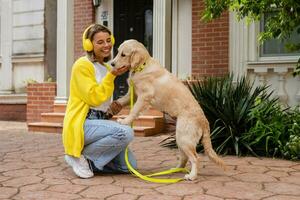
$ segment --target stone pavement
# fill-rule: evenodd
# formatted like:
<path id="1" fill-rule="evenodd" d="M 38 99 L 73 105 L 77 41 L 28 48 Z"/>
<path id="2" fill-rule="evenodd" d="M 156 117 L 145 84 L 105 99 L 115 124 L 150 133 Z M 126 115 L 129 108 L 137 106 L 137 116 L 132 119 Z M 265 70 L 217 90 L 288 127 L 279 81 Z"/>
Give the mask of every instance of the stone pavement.
<path id="1" fill-rule="evenodd" d="M 260 159 L 253 157 L 241 157 L 227 156 L 223 158 L 228 165 L 228 169 L 225 173 L 205 156 L 201 155 L 201 168 L 197 181 L 186 181 L 174 184 L 159 184 L 146 182 L 128 174 L 118 175 L 108 174 L 98 175 L 90 179 L 83 179 L 77 178 L 63 160 L 63 150 L 61 140 L 61 135 L 57 134 L 27 132 L 26 123 L 0 121 L 0 199 L 49 200 L 67 200 L 72 199 L 93 200 L 97 199 L 114 200 L 201 200 L 220 200 L 224 199 L 229 200 L 237 199 L 292 200 L 300 200 L 300 162 L 266 158 Z M 164 170 L 176 165 L 176 150 L 160 147 L 159 143 L 165 136 L 156 136 L 158 137 L 136 138 L 130 146 L 137 158 L 140 172 L 146 173 Z M 183 174 L 177 174 L 168 177 L 176 177 L 183 176 Z"/>

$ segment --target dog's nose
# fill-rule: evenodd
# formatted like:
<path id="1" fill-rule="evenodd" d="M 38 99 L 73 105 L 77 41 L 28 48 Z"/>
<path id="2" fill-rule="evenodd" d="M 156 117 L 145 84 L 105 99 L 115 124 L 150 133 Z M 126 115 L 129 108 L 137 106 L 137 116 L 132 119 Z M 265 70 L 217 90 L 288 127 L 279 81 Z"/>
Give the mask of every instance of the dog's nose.
<path id="1" fill-rule="evenodd" d="M 113 62 L 112 61 L 111 66 L 115 67 L 115 63 Z"/>

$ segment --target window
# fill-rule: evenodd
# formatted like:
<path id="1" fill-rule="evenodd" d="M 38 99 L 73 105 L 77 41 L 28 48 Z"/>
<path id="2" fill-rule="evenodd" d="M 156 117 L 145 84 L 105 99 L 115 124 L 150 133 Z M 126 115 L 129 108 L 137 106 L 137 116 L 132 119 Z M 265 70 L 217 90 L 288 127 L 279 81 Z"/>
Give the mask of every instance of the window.
<path id="1" fill-rule="evenodd" d="M 299 43 L 300 39 L 300 33 L 297 32 L 297 29 L 291 34 L 290 38 L 283 40 L 275 39 L 271 39 L 267 41 L 264 42 L 260 49 L 260 56 L 263 57 L 282 56 L 290 56 L 299 55 L 300 51 L 296 52 L 289 52 L 285 47 L 285 45 L 289 43 L 293 43 L 294 44 Z M 262 19 L 260 23 L 260 30 L 263 31 L 264 31 L 266 19 L 272 15 L 270 14 L 265 14 Z"/>

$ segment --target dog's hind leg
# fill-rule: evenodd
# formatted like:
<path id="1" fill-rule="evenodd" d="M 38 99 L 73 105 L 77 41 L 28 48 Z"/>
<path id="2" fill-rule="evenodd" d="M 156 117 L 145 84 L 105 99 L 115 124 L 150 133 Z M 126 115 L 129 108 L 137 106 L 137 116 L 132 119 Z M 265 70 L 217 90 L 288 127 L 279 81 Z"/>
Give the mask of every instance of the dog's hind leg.
<path id="1" fill-rule="evenodd" d="M 186 154 L 185 155 L 184 151 L 179 148 L 178 147 L 179 153 L 179 162 L 177 166 L 175 167 L 178 168 L 183 168 L 185 167 L 188 160 L 188 158 Z"/>
<path id="2" fill-rule="evenodd" d="M 189 174 L 186 174 L 184 178 L 187 180 L 195 180 L 197 178 L 198 170 L 198 159 L 197 159 L 198 157 L 196 152 L 196 148 L 194 147 L 188 147 L 184 150 L 185 152 L 185 154 L 187 154 L 189 162 L 190 160 L 191 166 L 191 170 Z"/>
<path id="3" fill-rule="evenodd" d="M 197 178 L 198 168 L 199 163 L 198 162 L 198 156 L 196 150 L 196 146 L 199 140 L 199 136 L 197 132 L 197 129 L 192 122 L 187 120 L 178 118 L 177 120 L 176 131 L 176 139 L 178 147 L 182 153 L 183 154 L 188 158 L 188 160 L 191 164 L 191 169 L 190 173 L 185 175 L 185 179 L 188 180 L 194 180 Z M 184 163 L 184 159 L 183 158 L 182 163 Z"/>

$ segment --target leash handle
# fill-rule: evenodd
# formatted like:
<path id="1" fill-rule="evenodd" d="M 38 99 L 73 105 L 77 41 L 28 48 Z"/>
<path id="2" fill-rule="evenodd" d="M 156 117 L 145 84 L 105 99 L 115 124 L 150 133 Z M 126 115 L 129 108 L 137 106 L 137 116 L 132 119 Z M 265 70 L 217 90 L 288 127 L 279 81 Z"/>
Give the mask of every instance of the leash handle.
<path id="1" fill-rule="evenodd" d="M 182 178 L 166 179 L 152 178 L 151 176 L 163 175 L 172 173 L 181 171 L 184 168 L 177 168 L 161 172 L 149 175 L 143 175 L 133 168 L 130 163 L 128 159 L 128 146 L 125 151 L 125 161 L 128 168 L 130 172 L 131 172 L 135 175 L 143 180 L 156 183 L 176 183 L 185 179 Z M 186 170 L 185 168 L 184 170 Z"/>

